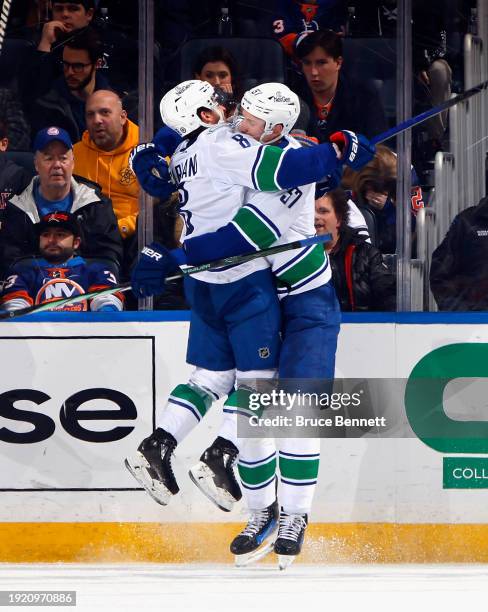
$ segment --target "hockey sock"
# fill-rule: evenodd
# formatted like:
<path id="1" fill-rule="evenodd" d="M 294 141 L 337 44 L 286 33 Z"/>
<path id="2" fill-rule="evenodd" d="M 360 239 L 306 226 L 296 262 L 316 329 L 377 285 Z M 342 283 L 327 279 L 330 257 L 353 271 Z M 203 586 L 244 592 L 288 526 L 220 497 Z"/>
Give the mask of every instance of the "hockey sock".
<path id="1" fill-rule="evenodd" d="M 280 503 L 286 513 L 293 514 L 302 514 L 310 512 L 312 501 L 316 486 L 320 459 L 320 439 L 284 439 L 280 441 L 279 459 L 280 481 Z"/>
<path id="2" fill-rule="evenodd" d="M 276 497 L 276 452 L 274 440 L 267 438 L 260 439 L 250 439 L 244 440 L 239 458 L 238 469 L 247 506 L 250 509 L 262 509 L 267 507 L 275 501 Z"/>
<path id="3" fill-rule="evenodd" d="M 213 402 L 214 398 L 204 390 L 190 383 L 178 385 L 171 393 L 165 407 L 160 413 L 156 421 L 156 426 L 163 429 L 174 436 L 179 444 L 196 425 L 200 422 Z"/>

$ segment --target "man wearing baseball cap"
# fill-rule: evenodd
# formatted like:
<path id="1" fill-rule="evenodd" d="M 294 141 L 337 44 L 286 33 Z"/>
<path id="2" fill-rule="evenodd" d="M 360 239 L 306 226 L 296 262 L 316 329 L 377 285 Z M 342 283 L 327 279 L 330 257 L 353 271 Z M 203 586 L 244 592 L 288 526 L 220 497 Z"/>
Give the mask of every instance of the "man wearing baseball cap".
<path id="1" fill-rule="evenodd" d="M 36 134 L 33 147 L 35 168 L 38 173 L 23 192 L 11 198 L 7 204 L 0 229 L 0 265 L 3 271 L 20 258 L 34 257 L 39 247 L 35 227 L 42 217 L 56 211 L 73 213 L 78 219 L 82 241 L 81 254 L 86 258 L 103 260 L 114 272 L 118 272 L 122 255 L 122 242 L 111 200 L 103 196 L 98 185 L 81 177 L 73 177 L 74 158 L 71 140 L 67 132 L 56 126 L 50 126 L 41 130 Z"/>
<path id="2" fill-rule="evenodd" d="M 11 268 L 11 273 L 3 284 L 3 289 L 0 295 L 0 305 L 6 310 L 15 310 L 37 304 L 42 304 L 56 299 L 78 295 L 93 291 L 111 287 L 117 284 L 116 275 L 100 262 L 88 262 L 76 253 L 81 246 L 81 231 L 76 215 L 63 211 L 56 210 L 43 216 L 35 227 L 37 236 L 39 257 L 20 261 Z M 65 306 L 61 310 L 78 311 L 119 311 L 123 309 L 123 294 L 111 294 Z"/>

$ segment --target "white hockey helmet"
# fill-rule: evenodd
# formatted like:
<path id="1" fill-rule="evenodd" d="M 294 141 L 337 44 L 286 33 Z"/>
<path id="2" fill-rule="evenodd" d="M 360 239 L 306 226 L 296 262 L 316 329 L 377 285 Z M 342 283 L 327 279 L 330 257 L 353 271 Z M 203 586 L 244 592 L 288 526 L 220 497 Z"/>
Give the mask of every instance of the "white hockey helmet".
<path id="1" fill-rule="evenodd" d="M 284 84 L 280 83 L 264 83 L 245 92 L 240 104 L 241 108 L 253 115 L 265 121 L 265 126 L 264 131 L 260 139 L 261 142 L 264 137 L 270 135 L 275 125 L 279 124 L 283 124 L 283 129 L 279 137 L 273 140 L 277 140 L 289 133 L 296 121 L 300 112 L 300 104 L 298 96 Z"/>
<path id="2" fill-rule="evenodd" d="M 166 93 L 161 100 L 160 105 L 160 112 L 163 122 L 169 127 L 176 131 L 180 136 L 184 137 L 200 127 L 210 128 L 211 125 L 203 122 L 197 113 L 198 109 L 203 108 L 216 111 L 220 118 L 219 123 L 224 120 L 217 101 L 215 91 L 212 85 L 206 81 L 194 80 L 188 80 L 181 83 Z"/>

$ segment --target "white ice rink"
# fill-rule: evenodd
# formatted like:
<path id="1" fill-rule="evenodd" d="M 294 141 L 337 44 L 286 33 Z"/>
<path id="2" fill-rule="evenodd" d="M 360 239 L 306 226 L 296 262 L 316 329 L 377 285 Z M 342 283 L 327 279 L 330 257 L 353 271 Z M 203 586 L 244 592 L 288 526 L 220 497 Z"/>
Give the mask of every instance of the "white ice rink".
<path id="1" fill-rule="evenodd" d="M 281 573 L 271 565 L 260 565 L 246 570 L 220 565 L 35 565 L 4 565 L 0 566 L 0 590 L 77 590 L 77 607 L 44 607 L 35 609 L 87 611 L 95 610 L 146 611 L 192 611 L 231 612 L 311 612 L 317 610 L 330 612 L 369 611 L 449 612 L 487 608 L 488 584 L 488 566 L 476 565 L 391 565 L 310 566 L 297 564 Z M 34 609 L 22 606 L 13 608 L 19 610 Z"/>

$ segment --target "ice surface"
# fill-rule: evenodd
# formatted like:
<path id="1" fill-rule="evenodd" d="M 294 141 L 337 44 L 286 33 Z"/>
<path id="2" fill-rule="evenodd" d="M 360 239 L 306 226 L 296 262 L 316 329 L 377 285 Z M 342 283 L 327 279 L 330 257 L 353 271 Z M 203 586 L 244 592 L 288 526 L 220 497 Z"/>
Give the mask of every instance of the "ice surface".
<path id="1" fill-rule="evenodd" d="M 228 565 L 163 565 L 151 564 L 129 565 L 79 565 L 43 564 L 21 565 L 0 564 L 0 590 L 77 590 L 77 607 L 43 607 L 39 610 L 107 611 L 156 611 L 269 612 L 311 612 L 316 610 L 350 612 L 407 610 L 411 612 L 443 612 L 465 610 L 481 605 L 484 610 L 488 591 L 488 566 L 478 565 L 351 565 L 309 566 L 298 562 L 282 573 L 271 564 L 261 564 L 251 568 L 237 569 Z M 32 607 L 15 607 L 19 610 L 32 610 Z"/>

